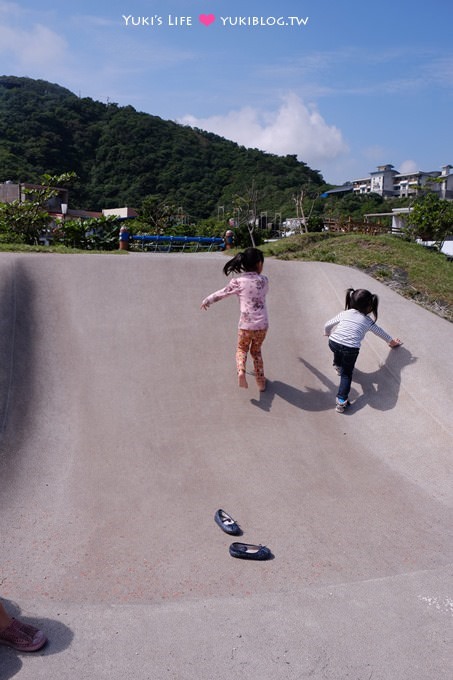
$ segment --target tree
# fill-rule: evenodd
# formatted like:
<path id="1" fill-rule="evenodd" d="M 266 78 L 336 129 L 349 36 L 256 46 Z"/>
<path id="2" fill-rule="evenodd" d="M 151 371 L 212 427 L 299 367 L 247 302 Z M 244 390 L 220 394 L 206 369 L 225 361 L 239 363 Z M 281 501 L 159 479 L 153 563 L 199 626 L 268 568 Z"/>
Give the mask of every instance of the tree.
<path id="1" fill-rule="evenodd" d="M 243 194 L 236 196 L 233 205 L 233 209 L 235 224 L 239 231 L 243 230 L 245 226 L 247 228 L 252 247 L 256 247 L 257 243 L 254 234 L 255 228 L 257 223 L 258 205 L 258 190 L 256 189 L 254 180 L 252 180 L 251 186 L 246 188 Z"/>
<path id="2" fill-rule="evenodd" d="M 110 215 L 87 219 L 79 218 L 60 221 L 52 232 L 52 236 L 53 242 L 69 247 L 92 250 L 113 250 L 118 248 L 118 242 L 119 222 L 116 216 Z"/>
<path id="3" fill-rule="evenodd" d="M 293 195 L 293 200 L 296 207 L 296 217 L 299 221 L 301 234 L 302 233 L 302 226 L 306 234 L 309 230 L 309 222 L 311 218 L 316 201 L 319 196 L 319 191 L 315 195 L 309 196 L 309 191 L 305 188 L 301 188 L 299 192 Z"/>
<path id="4" fill-rule="evenodd" d="M 44 210 L 40 204 L 34 201 L 27 201 L 25 202 L 15 201 L 10 203 L 0 204 L 0 231 L 4 233 L 4 238 L 8 241 L 22 242 L 29 244 L 37 244 L 40 233 L 49 226 L 49 214 Z"/>
<path id="5" fill-rule="evenodd" d="M 25 196 L 25 201 L 15 201 L 5 204 L 0 204 L 0 230 L 18 240 L 32 245 L 37 244 L 41 233 L 49 227 L 50 217 L 47 208 L 48 202 L 60 193 L 55 187 L 70 183 L 77 176 L 72 171 L 56 176 L 46 174 L 42 176 L 42 181 L 47 184 L 31 189 L 27 188 L 23 189 Z"/>
<path id="6" fill-rule="evenodd" d="M 446 236 L 453 233 L 453 203 L 447 200 L 439 198 L 438 195 L 432 192 L 427 192 L 426 194 L 416 199 L 411 210 L 409 218 L 410 225 L 407 227 L 406 232 L 410 238 L 428 241 L 433 241 L 435 246 L 440 250 L 445 240 Z"/>
<path id="7" fill-rule="evenodd" d="M 56 226 L 52 231 L 52 242 L 75 248 L 85 248 L 87 244 L 86 235 L 86 229 L 84 222 L 80 217 L 76 219 L 68 219 L 64 221 L 58 221 Z"/>
<path id="8" fill-rule="evenodd" d="M 149 232 L 150 228 L 154 234 L 161 234 L 166 232 L 174 224 L 178 210 L 176 206 L 170 202 L 161 200 L 160 196 L 150 195 L 144 199 L 140 213 L 140 222 L 146 225 L 145 230 Z"/>

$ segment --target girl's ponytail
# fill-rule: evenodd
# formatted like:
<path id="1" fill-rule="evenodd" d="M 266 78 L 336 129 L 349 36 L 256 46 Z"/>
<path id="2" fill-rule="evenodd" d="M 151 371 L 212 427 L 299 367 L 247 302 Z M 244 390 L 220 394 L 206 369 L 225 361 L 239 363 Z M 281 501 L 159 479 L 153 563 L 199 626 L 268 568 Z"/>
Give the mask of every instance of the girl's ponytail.
<path id="1" fill-rule="evenodd" d="M 243 264 L 242 263 L 243 255 L 241 251 L 234 257 L 226 263 L 223 269 L 224 275 L 228 275 L 232 272 L 238 273 L 242 271 Z"/>
<path id="2" fill-rule="evenodd" d="M 346 292 L 345 303 L 345 310 L 347 310 L 351 308 L 351 304 L 352 294 L 354 293 L 354 289 L 353 288 L 349 288 Z"/>
<path id="3" fill-rule="evenodd" d="M 377 295 L 376 294 L 372 294 L 371 307 L 371 312 L 374 316 L 374 320 L 377 321 L 378 315 L 378 304 L 379 300 Z"/>
<path id="4" fill-rule="evenodd" d="M 258 249 L 250 247 L 239 253 L 225 264 L 223 271 L 227 276 L 232 272 L 238 273 L 243 272 L 254 272 L 258 270 L 258 265 L 264 261 L 264 254 Z"/>

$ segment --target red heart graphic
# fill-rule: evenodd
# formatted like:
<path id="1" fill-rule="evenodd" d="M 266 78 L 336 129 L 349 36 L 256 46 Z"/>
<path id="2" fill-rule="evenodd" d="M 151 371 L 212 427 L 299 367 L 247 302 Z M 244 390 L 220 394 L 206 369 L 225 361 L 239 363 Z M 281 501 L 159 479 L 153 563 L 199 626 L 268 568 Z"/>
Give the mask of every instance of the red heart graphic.
<path id="1" fill-rule="evenodd" d="M 206 26 L 208 26 L 214 22 L 215 20 L 215 15 L 213 14 L 202 14 L 200 15 L 199 16 L 199 21 Z"/>

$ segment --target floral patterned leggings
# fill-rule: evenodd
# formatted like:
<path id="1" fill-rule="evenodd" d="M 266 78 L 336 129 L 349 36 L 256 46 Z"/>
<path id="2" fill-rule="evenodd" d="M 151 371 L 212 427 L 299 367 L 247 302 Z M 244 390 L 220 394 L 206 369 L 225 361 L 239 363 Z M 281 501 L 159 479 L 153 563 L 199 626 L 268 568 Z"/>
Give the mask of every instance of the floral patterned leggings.
<path id="1" fill-rule="evenodd" d="M 257 380 L 264 378 L 263 362 L 261 352 L 261 346 L 266 336 L 267 330 L 251 330 L 239 329 L 238 334 L 238 339 L 236 355 L 236 364 L 238 373 L 246 370 L 246 358 L 249 350 L 253 360 L 255 372 L 255 376 Z"/>

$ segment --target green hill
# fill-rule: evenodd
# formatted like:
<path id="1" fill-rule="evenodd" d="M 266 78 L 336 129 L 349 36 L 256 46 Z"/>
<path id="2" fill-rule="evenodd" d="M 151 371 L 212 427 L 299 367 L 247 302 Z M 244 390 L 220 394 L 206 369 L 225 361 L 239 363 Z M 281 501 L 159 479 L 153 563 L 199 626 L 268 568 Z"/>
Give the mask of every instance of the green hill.
<path id="1" fill-rule="evenodd" d="M 254 183 L 260 194 L 260 211 L 282 212 L 286 216 L 294 213 L 293 194 L 303 187 L 313 187 L 317 192 L 325 185 L 321 175 L 293 156 L 281 157 L 242 147 L 219 136 L 177 124 L 149 114 L 138 112 L 131 106 L 121 107 L 114 103 L 106 104 L 87 98 L 80 98 L 63 87 L 40 80 L 0 75 L 0 180 L 38 182 L 44 173 L 56 175 L 69 171 L 77 172 L 79 180 L 71 191 L 71 205 L 94 210 L 122 205 L 139 207 L 146 196 L 152 195 L 182 207 L 193 217 L 202 218 L 217 215 L 218 205 L 230 206 L 233 195 L 243 195 L 246 188 Z"/>

